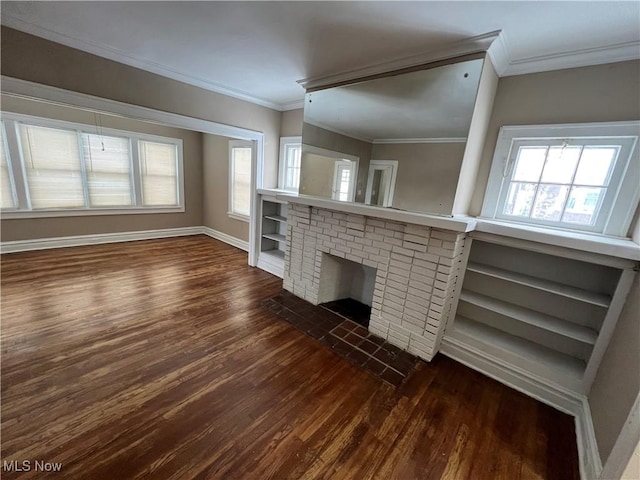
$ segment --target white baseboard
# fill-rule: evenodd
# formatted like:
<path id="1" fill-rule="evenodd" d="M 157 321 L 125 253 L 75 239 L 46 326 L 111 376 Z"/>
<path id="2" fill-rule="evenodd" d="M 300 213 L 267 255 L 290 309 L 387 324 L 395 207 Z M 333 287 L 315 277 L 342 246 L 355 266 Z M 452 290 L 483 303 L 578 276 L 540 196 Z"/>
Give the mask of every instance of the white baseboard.
<path id="1" fill-rule="evenodd" d="M 70 247 L 123 242 L 165 238 L 203 234 L 216 239 L 245 251 L 249 250 L 249 243 L 208 227 L 197 226 L 189 227 L 112 233 L 84 235 L 27 240 L 0 242 L 0 253 L 14 253 L 28 251 Z"/>
<path id="2" fill-rule="evenodd" d="M 475 348 L 447 336 L 443 340 L 440 352 L 445 355 L 506 385 L 556 409 L 575 417 L 576 438 L 579 460 L 580 473 L 582 480 L 593 480 L 598 478 L 602 470 L 602 466 L 600 458 L 587 397 L 583 395 L 546 382 L 542 379 Z"/>
<path id="3" fill-rule="evenodd" d="M 200 227 L 201 231 L 197 233 L 202 233 L 213 238 L 221 241 L 231 245 L 248 252 L 249 250 L 249 242 L 245 241 L 216 230 L 212 229 L 208 227 Z"/>
<path id="4" fill-rule="evenodd" d="M 194 235 L 203 233 L 201 226 L 195 227 L 188 227 L 165 229 L 99 234 L 71 236 L 17 241 L 8 241 L 0 243 L 0 252 L 5 253 L 10 253 L 48 249 L 90 245 L 133 241 L 173 237 Z"/>

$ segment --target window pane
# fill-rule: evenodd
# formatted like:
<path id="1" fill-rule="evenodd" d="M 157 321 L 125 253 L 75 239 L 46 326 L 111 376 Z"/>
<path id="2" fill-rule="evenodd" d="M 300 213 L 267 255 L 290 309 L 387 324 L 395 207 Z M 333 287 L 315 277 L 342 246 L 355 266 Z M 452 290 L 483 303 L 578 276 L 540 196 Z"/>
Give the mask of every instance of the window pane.
<path id="1" fill-rule="evenodd" d="M 531 217 L 539 220 L 556 221 L 560 220 L 563 208 L 569 187 L 557 185 L 540 185 L 538 191 L 532 212 Z"/>
<path id="2" fill-rule="evenodd" d="M 88 134 L 82 134 L 85 166 L 88 184 L 90 204 L 93 207 L 124 206 L 132 206 L 132 199 L 131 169 L 129 140 L 125 138 L 100 136 Z"/>
<path id="3" fill-rule="evenodd" d="M 27 178 L 30 197 L 33 208 L 64 208 L 85 207 L 77 132 L 22 124 L 20 126 L 23 153 L 25 161 L 25 171 Z"/>
<path id="4" fill-rule="evenodd" d="M 286 149 L 285 182 L 284 188 L 297 190 L 299 186 L 301 150 L 301 147 L 299 146 L 288 145 Z"/>
<path id="5" fill-rule="evenodd" d="M 146 141 L 140 141 L 139 145 L 140 167 L 142 179 L 143 193 L 143 206 L 174 206 L 178 205 L 177 172 L 177 150 L 176 145 L 170 144 Z"/>
<path id="6" fill-rule="evenodd" d="M 504 208 L 503 213 L 507 215 L 529 217 L 535 194 L 537 185 L 529 183 L 517 183 L 515 182 L 510 185 Z"/>
<path id="7" fill-rule="evenodd" d="M 513 180 L 518 181 L 538 182 L 544 163 L 547 151 L 547 147 L 520 147 L 514 171 Z"/>
<path id="8" fill-rule="evenodd" d="M 599 204 L 607 189 L 602 188 L 582 187 L 572 187 L 563 216 L 561 221 L 572 223 L 587 225 L 592 225 L 595 221 L 595 214 Z"/>
<path id="9" fill-rule="evenodd" d="M 549 152 L 541 180 L 541 182 L 548 183 L 571 183 L 580 154 L 582 147 L 565 147 L 555 146 L 549 148 Z"/>
<path id="10" fill-rule="evenodd" d="M 251 165 L 252 147 L 232 147 L 232 179 L 233 183 L 232 188 L 232 210 L 234 213 L 250 216 L 250 193 Z"/>
<path id="11" fill-rule="evenodd" d="M 579 165 L 574 182 L 575 184 L 584 185 L 607 185 L 611 169 L 618 154 L 619 147 L 585 147 Z"/>
<path id="12" fill-rule="evenodd" d="M 351 171 L 348 167 L 343 167 L 340 174 L 339 195 L 339 201 L 348 201 L 350 187 L 350 183 Z"/>
<path id="13" fill-rule="evenodd" d="M 0 208 L 11 208 L 16 207 L 10 173 L 8 166 L 7 152 L 5 150 L 5 136 L 4 125 L 3 123 L 1 128 L 0 149 L 0 188 L 1 190 L 0 195 L 1 201 Z"/>

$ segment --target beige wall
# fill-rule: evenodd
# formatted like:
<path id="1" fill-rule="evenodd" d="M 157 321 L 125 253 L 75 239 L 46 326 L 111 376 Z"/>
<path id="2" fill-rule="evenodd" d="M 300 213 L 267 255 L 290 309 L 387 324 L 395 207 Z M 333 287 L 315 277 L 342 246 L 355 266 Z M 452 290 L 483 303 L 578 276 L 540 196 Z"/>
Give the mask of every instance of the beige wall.
<path id="1" fill-rule="evenodd" d="M 228 217 L 228 213 L 229 175 L 229 141 L 234 139 L 221 136 L 206 134 L 202 134 L 203 140 L 202 144 L 203 152 L 203 173 L 202 177 L 203 187 L 203 225 L 245 241 L 249 241 L 249 223 Z"/>
<path id="2" fill-rule="evenodd" d="M 398 160 L 398 170 L 393 203 L 393 207 L 413 211 L 443 214 L 451 214 L 454 200 L 455 192 L 465 147 L 465 143 L 425 143 L 421 144 L 373 144 L 372 159 L 379 160 Z"/>
<path id="3" fill-rule="evenodd" d="M 333 183 L 333 179 L 336 159 L 319 155 L 303 152 L 302 159 L 302 165 L 304 166 L 301 171 L 300 184 L 300 193 L 307 195 L 328 198 L 332 198 Z"/>
<path id="4" fill-rule="evenodd" d="M 628 299 L 620 318 L 589 394 L 589 400 L 596 437 L 602 462 L 605 463 L 640 391 L 640 279 L 637 274 Z"/>
<path id="5" fill-rule="evenodd" d="M 499 78 L 493 111 L 478 173 L 477 183 L 470 208 L 469 215 L 479 215 L 500 127 L 506 125 L 519 125 L 640 120 L 640 61 L 629 61 L 610 64 Z"/>
<path id="6" fill-rule="evenodd" d="M 2 46 L 1 69 L 3 75 L 145 107 L 244 128 L 265 133 L 265 184 L 277 184 L 277 164 L 280 132 L 281 112 L 196 87 L 106 59 L 2 26 L 1 42 Z"/>
<path id="7" fill-rule="evenodd" d="M 280 128 L 280 136 L 284 137 L 289 136 L 301 136 L 303 127 L 303 109 L 296 109 L 282 112 Z"/>
<path id="8" fill-rule="evenodd" d="M 103 127 L 183 139 L 183 153 L 185 200 L 185 213 L 149 214 L 105 215 L 0 220 L 1 241 L 24 240 L 55 237 L 135 231 L 194 226 L 202 225 L 202 142 L 200 133 L 102 114 L 100 118 Z M 91 125 L 96 124 L 93 113 L 73 108 L 55 105 L 2 95 L 2 111 L 12 112 Z"/>
<path id="9" fill-rule="evenodd" d="M 359 158 L 359 164 L 355 200 L 357 202 L 364 202 L 369 162 L 371 155 L 372 144 L 343 135 L 335 133 L 304 122 L 303 129 L 303 143 L 309 145 L 355 156 Z M 305 166 L 303 161 L 301 172 L 300 187 L 300 193 L 315 195 L 317 194 L 304 192 L 302 186 L 309 181 L 309 172 L 305 172 Z M 331 164 L 331 183 L 333 174 L 333 164 Z"/>

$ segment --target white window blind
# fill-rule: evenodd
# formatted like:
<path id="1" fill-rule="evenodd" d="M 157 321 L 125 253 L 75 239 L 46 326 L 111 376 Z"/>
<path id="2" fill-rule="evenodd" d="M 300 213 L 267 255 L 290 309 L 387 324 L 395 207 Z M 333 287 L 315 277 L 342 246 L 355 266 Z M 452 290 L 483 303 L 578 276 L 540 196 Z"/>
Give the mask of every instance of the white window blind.
<path id="1" fill-rule="evenodd" d="M 184 198 L 182 182 L 182 140 L 136 132 L 116 130 L 95 125 L 85 125 L 56 120 L 3 112 L 0 172 L 0 185 L 4 218 L 61 216 L 90 214 L 158 213 L 184 211 Z"/>
<path id="2" fill-rule="evenodd" d="M 233 142 L 230 149 L 231 153 L 230 170 L 230 212 L 237 215 L 250 216 L 250 191 L 251 173 L 252 147 L 250 142 Z"/>
<path id="3" fill-rule="evenodd" d="M 178 201 L 177 196 L 177 151 L 175 145 L 148 141 L 140 141 L 139 146 L 141 165 L 141 171 L 143 191 L 143 204 L 146 206 L 158 206 L 177 205 Z"/>
<path id="4" fill-rule="evenodd" d="M 1 133 L 2 137 L 0 143 L 0 186 L 1 192 L 0 196 L 1 202 L 1 208 L 15 208 L 15 199 L 12 182 L 11 173 L 8 160 L 8 152 L 6 146 L 6 139 L 4 127 L 4 122 L 1 125 Z"/>
<path id="5" fill-rule="evenodd" d="M 73 131 L 21 124 L 20 126 L 22 149 L 32 208 L 76 208 L 85 206 L 82 172 L 77 134 Z"/>
<path id="6" fill-rule="evenodd" d="M 116 137 L 87 134 L 82 134 L 82 139 L 90 205 L 94 207 L 110 207 L 131 206 L 133 202 L 132 195 L 132 175 L 130 145 L 129 139 Z"/>

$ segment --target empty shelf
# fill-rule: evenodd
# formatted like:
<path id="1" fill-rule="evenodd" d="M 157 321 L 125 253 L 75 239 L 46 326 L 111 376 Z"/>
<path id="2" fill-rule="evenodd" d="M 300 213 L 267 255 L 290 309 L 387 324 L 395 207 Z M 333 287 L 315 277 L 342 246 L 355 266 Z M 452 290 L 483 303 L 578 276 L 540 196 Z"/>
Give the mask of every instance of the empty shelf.
<path id="1" fill-rule="evenodd" d="M 470 291 L 463 291 L 461 295 L 460 300 L 479 307 L 550 332 L 591 345 L 595 344 L 597 337 L 597 332 L 587 327 L 573 323 L 569 321 L 548 315 L 486 296 Z"/>
<path id="2" fill-rule="evenodd" d="M 582 379 L 586 365 L 583 361 L 521 338 L 493 328 L 461 316 L 456 316 L 451 337 L 468 344 L 482 344 L 482 350 L 499 357 L 501 351 L 508 353 L 510 363 L 517 364 L 523 361 L 540 365 L 534 372 L 544 376 L 549 374 L 554 375 L 558 373 L 578 381 Z"/>
<path id="3" fill-rule="evenodd" d="M 476 273 L 534 288 L 591 304 L 607 308 L 610 303 L 610 298 L 606 295 L 596 293 L 586 290 L 518 273 L 482 264 L 469 262 L 466 270 Z"/>
<path id="4" fill-rule="evenodd" d="M 286 240 L 286 236 L 281 234 L 273 233 L 265 233 L 261 235 L 263 236 L 262 237 L 279 242 L 285 242 Z"/>
<path id="5" fill-rule="evenodd" d="M 264 218 L 271 220 L 273 220 L 279 222 L 286 222 L 287 220 L 287 218 L 283 216 L 273 214 L 275 215 L 264 215 Z"/>
<path id="6" fill-rule="evenodd" d="M 260 252 L 260 255 L 269 256 L 267 257 L 272 257 L 279 260 L 284 260 L 284 251 L 275 249 L 271 249 L 273 250 L 265 250 Z"/>

